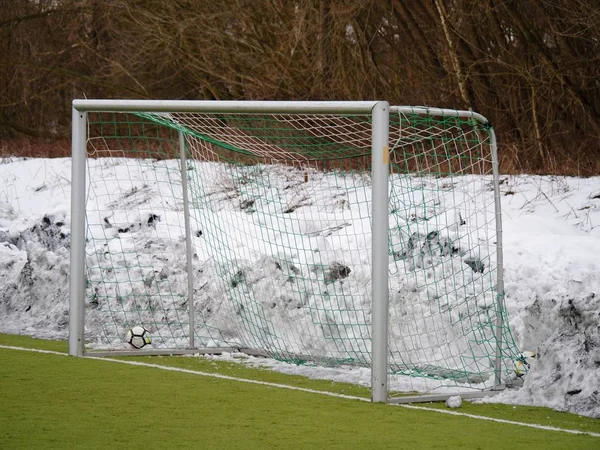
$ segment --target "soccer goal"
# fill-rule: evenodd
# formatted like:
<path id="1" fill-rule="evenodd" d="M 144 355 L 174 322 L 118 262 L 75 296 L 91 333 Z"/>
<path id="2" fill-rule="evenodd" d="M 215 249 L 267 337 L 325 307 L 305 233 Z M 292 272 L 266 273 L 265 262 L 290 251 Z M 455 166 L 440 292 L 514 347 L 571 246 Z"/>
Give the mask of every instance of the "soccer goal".
<path id="1" fill-rule="evenodd" d="M 73 101 L 71 280 L 69 352 L 74 355 L 164 354 L 242 352 L 296 364 L 346 368 L 349 372 L 370 369 L 373 401 L 416 401 L 406 391 L 428 400 L 456 392 L 479 396 L 499 389 L 512 377 L 517 350 L 512 338 L 503 302 L 502 245 L 497 152 L 494 131 L 483 116 L 471 112 L 419 107 L 396 107 L 384 102 L 145 101 L 126 100 L 77 100 Z M 140 343 L 153 342 L 134 350 L 125 337 L 135 325 L 149 332 Z"/>

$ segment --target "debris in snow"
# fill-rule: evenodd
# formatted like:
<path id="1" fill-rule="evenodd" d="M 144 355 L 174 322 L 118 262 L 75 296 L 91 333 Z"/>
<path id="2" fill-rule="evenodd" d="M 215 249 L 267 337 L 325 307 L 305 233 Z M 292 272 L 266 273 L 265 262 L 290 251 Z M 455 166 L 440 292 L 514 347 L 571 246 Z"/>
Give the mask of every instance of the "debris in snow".
<path id="1" fill-rule="evenodd" d="M 331 283 L 341 279 L 347 278 L 351 272 L 351 269 L 347 266 L 337 262 L 332 262 L 325 272 L 325 283 Z"/>
<path id="2" fill-rule="evenodd" d="M 468 265 L 475 273 L 483 273 L 485 268 L 485 264 L 480 260 L 476 258 L 471 257 L 464 260 L 464 263 Z"/>

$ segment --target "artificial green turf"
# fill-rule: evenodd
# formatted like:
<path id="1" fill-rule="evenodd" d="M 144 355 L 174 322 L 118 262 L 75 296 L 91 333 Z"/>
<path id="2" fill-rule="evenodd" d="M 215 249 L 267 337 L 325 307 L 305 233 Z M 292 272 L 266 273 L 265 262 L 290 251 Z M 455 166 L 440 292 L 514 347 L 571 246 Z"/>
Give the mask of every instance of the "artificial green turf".
<path id="1" fill-rule="evenodd" d="M 468 414 L 481 415 L 506 420 L 554 427 L 564 429 L 584 431 L 596 433 L 600 433 L 600 420 L 571 413 L 558 411 L 543 407 L 499 404 L 488 404 L 472 403 L 468 401 L 463 401 L 461 408 L 457 411 Z M 435 409 L 448 409 L 443 402 L 419 405 Z M 597 446 L 600 450 L 600 439 Z"/>
<path id="2" fill-rule="evenodd" d="M 27 336 L 0 333 L 0 345 L 22 347 L 61 352 L 68 353 L 68 342 L 61 340 L 53 340 L 39 339 Z"/>
<path id="3" fill-rule="evenodd" d="M 61 448 L 79 446 L 100 448 L 110 445 L 132 448 L 402 448 L 410 446 L 418 448 L 522 448 L 599 448 L 600 438 L 577 436 L 411 410 L 398 407 L 325 397 L 319 395 L 141 367 L 134 367 L 102 361 L 0 349 L 0 448 L 55 447 Z M 473 405 L 465 402 L 459 411 L 523 422 L 537 416 L 539 424 L 599 432 L 600 421 L 541 408 L 517 407 L 502 405 Z M 248 368 L 242 365 L 189 357 L 144 358 L 134 360 L 182 367 L 262 380 L 268 374 L 273 382 L 298 385 L 314 389 L 313 381 L 319 389 L 331 383 Z M 33 347 L 59 351 L 67 350 L 65 342 L 34 340 L 29 338 L 0 335 L 0 344 Z"/>
<path id="4" fill-rule="evenodd" d="M 444 448 L 597 448 L 598 438 L 579 436 L 440 415 L 384 405 L 378 405 L 244 383 L 102 361 L 0 349 L 0 393 L 3 400 L 0 405 L 0 448 L 105 448 L 110 446 L 124 448 Z"/>
<path id="5" fill-rule="evenodd" d="M 154 364 L 165 365 L 210 373 L 217 373 L 229 376 L 283 384 L 311 389 L 345 394 L 359 397 L 370 398 L 370 389 L 350 383 L 342 383 L 325 380 L 313 379 L 303 376 L 283 374 L 264 367 L 246 365 L 242 362 L 233 362 L 216 358 L 181 356 L 168 356 L 164 357 L 158 356 L 134 356 L 132 357 L 120 357 L 116 359 L 132 360 Z M 37 339 L 26 336 L 13 335 L 0 333 L 0 344 L 36 348 L 68 353 L 68 343 L 64 341 L 56 341 Z"/>

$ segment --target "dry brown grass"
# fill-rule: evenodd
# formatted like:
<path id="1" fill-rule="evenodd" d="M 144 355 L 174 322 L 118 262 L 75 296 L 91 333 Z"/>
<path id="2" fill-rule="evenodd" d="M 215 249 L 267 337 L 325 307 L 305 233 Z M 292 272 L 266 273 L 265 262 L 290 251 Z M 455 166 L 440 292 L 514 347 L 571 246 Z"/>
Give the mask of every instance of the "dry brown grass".
<path id="1" fill-rule="evenodd" d="M 71 157 L 71 144 L 70 140 L 64 139 L 54 140 L 26 138 L 20 138 L 12 140 L 4 139 L 0 140 L 0 157 L 4 158 L 8 157 L 43 158 L 48 158 Z"/>
<path id="2" fill-rule="evenodd" d="M 588 177 L 600 175 L 600 146 L 595 152 L 593 148 L 585 152 L 562 153 L 557 155 L 553 154 L 548 156 L 542 165 L 536 158 L 534 149 L 522 149 L 516 145 L 508 145 L 504 146 L 500 145 L 499 152 L 500 172 L 509 175 L 520 174 L 554 175 L 584 177 Z"/>
<path id="3" fill-rule="evenodd" d="M 538 162 L 528 157 L 535 152 L 524 150 L 515 145 L 501 145 L 499 149 L 500 172 L 504 174 L 520 174 L 557 175 L 587 177 L 600 175 L 600 156 L 595 155 L 593 151 L 586 153 L 577 153 L 578 159 L 569 154 L 555 155 L 547 159 L 545 166 L 540 167 Z M 0 139 L 0 158 L 13 157 L 38 158 L 55 158 L 71 156 L 71 142 L 67 139 L 58 139 L 54 140 L 29 138 L 20 138 L 16 139 Z M 320 163 L 324 170 L 340 169 L 345 170 L 361 170 L 369 167 L 368 157 L 358 157 Z M 234 155 L 232 151 L 222 156 L 224 161 L 242 163 L 248 163 L 247 157 L 242 155 Z M 136 156 L 156 158 L 159 152 L 153 152 L 147 155 L 137 152 Z M 600 154 L 600 147 L 597 152 Z"/>

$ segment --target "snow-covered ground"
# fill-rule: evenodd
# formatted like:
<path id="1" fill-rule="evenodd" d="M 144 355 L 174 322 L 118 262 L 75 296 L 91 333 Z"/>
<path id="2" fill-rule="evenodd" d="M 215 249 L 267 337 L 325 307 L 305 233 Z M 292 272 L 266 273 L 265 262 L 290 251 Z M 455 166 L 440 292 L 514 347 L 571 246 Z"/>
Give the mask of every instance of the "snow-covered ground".
<path id="1" fill-rule="evenodd" d="M 501 182 L 503 218 L 506 304 L 514 337 L 519 348 L 537 352 L 537 357 L 521 389 L 507 391 L 485 401 L 541 405 L 600 418 L 600 178 L 581 179 L 577 178 L 526 176 L 503 176 Z M 70 225 L 70 177 L 71 163 L 69 159 L 5 159 L 0 162 L 0 331 L 50 338 L 66 338 L 68 330 L 68 296 Z M 332 368 L 297 366 L 261 360 L 276 370 L 367 385 L 371 382 L 369 370 L 360 368 Z M 310 203 L 307 192 L 291 192 L 282 186 L 279 193 L 296 197 L 287 199 L 298 208 Z M 355 289 L 368 282 L 356 268 L 346 286 L 356 283 Z M 173 270 L 156 274 L 156 279 L 180 276 Z M 319 230 L 305 229 L 304 234 L 312 239 L 320 237 L 314 231 L 323 232 L 322 226 Z M 327 195 L 335 202 L 346 201 L 331 190 Z M 240 204 L 249 207 L 259 207 L 241 199 Z M 347 276 L 340 265 L 337 275 Z M 351 244 L 360 249 L 363 243 L 358 241 Z M 364 254 L 357 254 L 351 258 L 364 258 Z M 245 276 L 253 277 L 249 268 Z M 257 285 L 265 280 L 257 277 Z M 152 204 L 152 195 L 145 199 Z M 136 191 L 138 197 L 147 193 Z"/>

